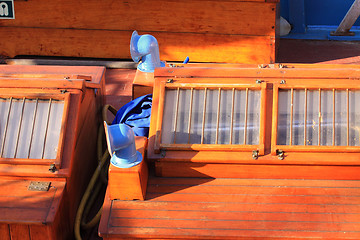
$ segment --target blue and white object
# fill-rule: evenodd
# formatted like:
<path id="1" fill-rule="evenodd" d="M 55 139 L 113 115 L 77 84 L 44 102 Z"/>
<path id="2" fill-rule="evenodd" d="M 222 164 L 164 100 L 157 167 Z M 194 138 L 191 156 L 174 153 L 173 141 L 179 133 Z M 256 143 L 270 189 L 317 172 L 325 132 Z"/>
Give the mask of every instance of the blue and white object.
<path id="1" fill-rule="evenodd" d="M 137 68 L 139 70 L 143 72 L 154 72 L 155 68 L 160 67 L 164 67 L 165 63 L 160 60 L 159 48 L 158 43 L 155 37 L 151 35 L 147 34 L 143 35 L 138 35 L 137 31 L 133 31 L 130 43 L 130 51 L 133 61 L 137 63 L 141 60 Z"/>
<path id="2" fill-rule="evenodd" d="M 105 131 L 108 150 L 111 156 L 110 162 L 115 166 L 121 168 L 129 168 L 137 165 L 141 162 L 143 158 L 140 152 L 137 151 L 135 145 L 135 138 L 133 130 L 125 124 L 118 124 L 108 125 L 105 121 L 104 123 Z"/>

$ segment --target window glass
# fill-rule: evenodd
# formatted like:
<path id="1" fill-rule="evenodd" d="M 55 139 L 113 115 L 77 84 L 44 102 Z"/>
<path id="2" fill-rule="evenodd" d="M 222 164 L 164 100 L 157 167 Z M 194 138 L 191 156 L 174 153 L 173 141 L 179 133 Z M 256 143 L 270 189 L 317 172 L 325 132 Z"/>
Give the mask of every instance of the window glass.
<path id="1" fill-rule="evenodd" d="M 0 107 L 1 157 L 6 158 L 21 158 L 25 159 L 29 158 L 38 159 L 55 159 L 57 154 L 63 115 L 64 101 L 52 100 L 17 99 L 9 98 L 2 98 L 0 101 Z"/>
<path id="2" fill-rule="evenodd" d="M 202 89 L 166 89 L 165 94 L 164 111 L 163 115 L 161 143 L 166 144 L 231 144 L 243 145 L 241 144 L 255 145 L 259 144 L 260 118 L 260 112 L 261 94 L 260 90 L 214 89 L 200 88 Z"/>

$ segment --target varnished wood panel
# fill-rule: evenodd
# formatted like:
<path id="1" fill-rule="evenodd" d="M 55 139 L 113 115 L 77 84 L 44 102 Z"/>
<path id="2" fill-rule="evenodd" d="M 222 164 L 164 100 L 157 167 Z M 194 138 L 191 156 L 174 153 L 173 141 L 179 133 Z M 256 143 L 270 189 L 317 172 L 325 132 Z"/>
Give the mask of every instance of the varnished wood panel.
<path id="1" fill-rule="evenodd" d="M 94 0 L 84 1 L 59 0 L 49 1 L 38 0 L 36 1 L 19 1 L 15 4 L 16 14 L 16 18 L 10 21 L 0 20 L 0 26 L 25 27 L 42 28 L 104 30 L 117 30 L 126 31 L 133 30 L 153 32 L 184 33 L 204 33 L 227 34 L 254 35 L 275 36 L 275 26 L 276 4 L 272 3 L 244 1 L 228 1 L 184 0 L 180 1 L 166 0 L 145 1 L 141 0 L 131 1 L 98 1 Z"/>
<path id="2" fill-rule="evenodd" d="M 157 238 L 234 239 L 242 238 L 247 239 L 291 239 L 295 238 L 304 239 L 310 238 L 343 239 L 355 239 L 360 237 L 359 231 L 360 208 L 357 202 L 360 195 L 360 181 L 317 180 L 232 179 L 190 178 L 149 178 L 147 197 L 145 201 L 111 201 L 111 206 L 107 205 L 110 211 L 107 227 L 107 232 L 101 232 L 105 239 L 118 239 L 122 237 Z"/>
<path id="3" fill-rule="evenodd" d="M 220 177 L 233 178 L 255 178 L 294 179 L 333 179 L 340 180 L 344 179 L 353 180 L 359 180 L 360 178 L 359 174 L 360 168 L 359 166 L 332 166 L 286 165 L 272 165 L 250 164 L 238 164 L 204 163 L 180 162 L 156 162 L 156 172 L 158 176 L 171 177 L 211 177 L 216 178 Z"/>
<path id="4" fill-rule="evenodd" d="M 4 27 L 0 29 L 0 35 L 7 35 L 7 41 L 0 41 L 0 55 L 12 57 L 19 55 L 67 56 L 84 57 L 113 58 L 131 58 L 129 50 L 129 44 L 132 31 L 91 30 L 93 31 L 70 29 L 28 28 Z M 269 63 L 275 61 L 275 57 L 272 51 L 275 39 L 268 36 L 261 36 L 233 35 L 207 34 L 200 35 L 191 33 L 169 33 L 156 32 L 152 33 L 157 39 L 160 46 L 160 59 L 168 61 L 182 61 L 189 55 L 190 61 L 197 62 L 225 62 L 258 63 Z M 140 35 L 146 32 L 139 32 Z"/>
<path id="5" fill-rule="evenodd" d="M 31 240 L 30 235 L 30 230 L 28 225 L 12 224 L 10 224 L 10 232 L 11 240 Z"/>
<path id="6" fill-rule="evenodd" d="M 9 225 L 7 224 L 0 224 L 0 235 L 3 240 L 11 240 L 10 237 L 10 232 Z"/>
<path id="7" fill-rule="evenodd" d="M 11 223 L 28 223 L 36 224 L 49 223 L 53 221 L 55 216 L 53 211 L 58 209 L 59 199 L 63 196 L 63 192 L 65 187 L 65 181 L 51 181 L 51 186 L 49 190 L 45 192 L 33 191 L 28 191 L 28 187 L 31 181 L 30 180 L 12 179 L 0 179 L 0 222 Z M 32 181 L 43 181 L 40 179 L 35 179 Z"/>

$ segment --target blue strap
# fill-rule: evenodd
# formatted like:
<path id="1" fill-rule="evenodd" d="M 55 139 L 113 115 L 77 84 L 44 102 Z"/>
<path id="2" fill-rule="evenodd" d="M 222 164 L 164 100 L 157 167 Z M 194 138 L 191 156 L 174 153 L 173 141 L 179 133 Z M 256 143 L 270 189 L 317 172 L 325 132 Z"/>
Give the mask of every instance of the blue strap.
<path id="1" fill-rule="evenodd" d="M 130 102 L 125 105 L 118 111 L 112 124 L 116 124 L 123 123 L 129 126 L 134 130 L 135 136 L 144 136 L 148 137 L 149 129 L 150 125 L 150 121 L 152 102 L 152 93 L 144 96 L 139 97 Z"/>

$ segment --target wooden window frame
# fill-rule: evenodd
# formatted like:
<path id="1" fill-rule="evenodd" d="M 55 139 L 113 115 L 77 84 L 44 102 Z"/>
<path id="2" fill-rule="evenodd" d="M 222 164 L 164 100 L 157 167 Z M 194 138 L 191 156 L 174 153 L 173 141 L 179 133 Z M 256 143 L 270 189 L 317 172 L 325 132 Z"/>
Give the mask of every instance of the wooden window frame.
<path id="1" fill-rule="evenodd" d="M 214 82 L 214 79 L 183 79 L 179 80 L 173 79 L 169 80 L 163 78 L 159 78 L 155 80 L 154 98 L 158 98 L 159 99 L 154 99 L 158 104 L 157 112 L 152 112 L 152 115 L 157 115 L 152 120 L 156 119 L 156 123 L 150 126 L 155 127 L 154 152 L 159 154 L 161 150 L 170 151 L 232 151 L 237 152 L 241 151 L 246 152 L 258 151 L 258 155 L 264 155 L 265 141 L 266 102 L 267 85 L 266 82 L 245 80 L 241 83 L 239 83 L 239 79 L 221 79 L 221 83 Z M 260 103 L 259 140 L 259 145 L 251 145 L 219 144 L 161 144 L 161 138 L 162 124 L 164 107 L 165 93 L 165 88 L 176 89 L 220 89 L 229 90 L 233 89 L 244 90 L 246 89 L 251 90 L 260 90 Z"/>
<path id="2" fill-rule="evenodd" d="M 357 82 L 346 80 L 339 82 L 334 82 L 330 83 L 325 79 L 319 79 L 312 82 L 302 83 L 285 83 L 287 84 L 275 83 L 273 85 L 273 107 L 271 137 L 271 155 L 278 155 L 279 151 L 289 153 L 303 153 L 305 154 L 309 152 L 316 153 L 360 153 L 360 146 L 355 146 L 315 145 L 277 145 L 278 121 L 279 89 L 294 90 L 338 90 L 345 90 L 347 93 L 347 108 L 349 108 L 349 90 L 360 90 L 360 87 Z M 349 132 L 349 114 L 349 110 L 347 110 L 347 132 Z M 349 137 L 349 133 L 348 134 L 347 138 Z M 333 129 L 334 132 L 334 126 Z M 291 133 L 290 136 L 291 139 Z"/>
<path id="3" fill-rule="evenodd" d="M 0 89 L 0 98 L 30 99 L 49 100 L 51 99 L 56 100 L 60 100 L 64 102 L 63 111 L 60 130 L 59 140 L 57 149 L 56 158 L 54 159 L 48 159 L 44 158 L 40 159 L 26 158 L 6 158 L 0 157 L 0 164 L 23 164 L 40 165 L 44 165 L 55 164 L 56 168 L 61 168 L 61 164 L 63 153 L 63 149 L 65 142 L 65 133 L 67 125 L 69 112 L 70 98 L 70 92 L 62 93 L 56 93 L 52 92 L 39 94 L 32 90 L 24 90 L 23 94 L 16 91 L 12 92 L 12 89 L 6 89 L 2 88 L 4 89 Z"/>

